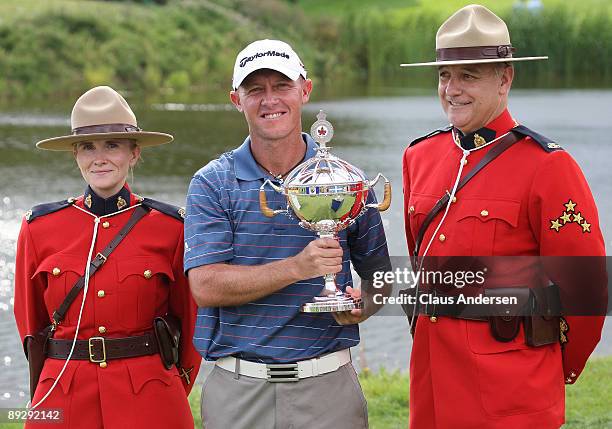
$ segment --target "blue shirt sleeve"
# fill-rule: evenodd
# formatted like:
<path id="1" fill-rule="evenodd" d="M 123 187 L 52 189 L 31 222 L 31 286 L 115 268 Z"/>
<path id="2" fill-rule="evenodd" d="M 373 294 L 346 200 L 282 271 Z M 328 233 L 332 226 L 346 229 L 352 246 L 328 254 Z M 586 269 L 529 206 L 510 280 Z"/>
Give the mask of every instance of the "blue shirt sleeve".
<path id="1" fill-rule="evenodd" d="M 226 261 L 234 258 L 233 237 L 233 232 L 229 214 L 229 198 L 224 189 L 223 183 L 217 172 L 211 167 L 211 163 L 198 172 L 192 179 L 187 193 L 185 225 L 185 244 L 184 267 L 185 272 L 194 267 Z"/>

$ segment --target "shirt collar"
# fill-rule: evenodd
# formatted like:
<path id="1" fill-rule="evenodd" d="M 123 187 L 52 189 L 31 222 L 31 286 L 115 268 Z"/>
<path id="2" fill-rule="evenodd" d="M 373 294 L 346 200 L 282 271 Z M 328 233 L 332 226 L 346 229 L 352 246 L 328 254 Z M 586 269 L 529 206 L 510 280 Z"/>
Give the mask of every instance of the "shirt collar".
<path id="1" fill-rule="evenodd" d="M 242 180 L 251 181 L 265 178 L 267 175 L 257 163 L 252 154 L 250 146 L 251 141 L 249 135 L 240 147 L 232 151 L 236 178 Z M 306 152 L 304 158 L 301 162 L 306 160 L 315 156 L 319 145 L 306 133 L 301 133 L 301 136 L 306 146 Z"/>
<path id="2" fill-rule="evenodd" d="M 485 126 L 466 135 L 456 128 L 454 128 L 454 134 L 458 139 L 457 143 L 464 149 L 471 150 L 480 148 L 508 131 L 518 125 L 518 124 L 512 117 L 506 108 L 499 116 Z"/>
<path id="3" fill-rule="evenodd" d="M 114 213 L 130 206 L 132 202 L 131 199 L 131 193 L 127 184 L 116 194 L 106 199 L 99 196 L 92 190 L 90 186 L 87 186 L 83 198 L 83 204 L 86 209 L 97 216 L 102 216 Z"/>

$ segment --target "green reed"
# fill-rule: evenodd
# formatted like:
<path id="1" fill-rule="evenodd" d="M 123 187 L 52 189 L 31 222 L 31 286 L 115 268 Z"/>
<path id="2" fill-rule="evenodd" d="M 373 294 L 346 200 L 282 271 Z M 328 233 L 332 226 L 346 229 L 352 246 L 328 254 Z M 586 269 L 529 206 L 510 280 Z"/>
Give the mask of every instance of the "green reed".
<path id="1" fill-rule="evenodd" d="M 612 18 L 606 7 L 580 9 L 564 3 L 554 3 L 534 11 L 507 7 L 498 12 L 508 25 L 517 56 L 533 56 L 548 55 L 550 60 L 531 63 L 521 63 L 518 67 L 516 85 L 531 87 L 610 87 L 612 83 Z M 353 12 L 339 19 L 339 34 L 336 55 L 342 56 L 352 75 L 360 78 L 372 85 L 400 83 L 410 86 L 418 86 L 435 81 L 435 70 L 407 70 L 399 67 L 399 63 L 429 61 L 435 58 L 435 34 L 438 27 L 451 12 L 421 6 L 391 10 L 368 9 L 360 12 Z"/>

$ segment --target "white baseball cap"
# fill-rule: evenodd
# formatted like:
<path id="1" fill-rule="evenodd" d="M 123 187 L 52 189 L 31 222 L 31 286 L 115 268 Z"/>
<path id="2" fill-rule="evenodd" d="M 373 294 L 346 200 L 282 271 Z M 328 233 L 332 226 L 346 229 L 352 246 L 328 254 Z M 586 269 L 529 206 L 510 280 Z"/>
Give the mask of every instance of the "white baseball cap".
<path id="1" fill-rule="evenodd" d="M 271 69 L 280 72 L 292 80 L 297 80 L 300 75 L 305 78 L 307 74 L 303 64 L 295 51 L 287 43 L 277 40 L 264 39 L 253 42 L 246 47 L 237 55 L 233 75 L 233 89 L 236 90 L 248 75 L 255 71 L 262 69 Z"/>

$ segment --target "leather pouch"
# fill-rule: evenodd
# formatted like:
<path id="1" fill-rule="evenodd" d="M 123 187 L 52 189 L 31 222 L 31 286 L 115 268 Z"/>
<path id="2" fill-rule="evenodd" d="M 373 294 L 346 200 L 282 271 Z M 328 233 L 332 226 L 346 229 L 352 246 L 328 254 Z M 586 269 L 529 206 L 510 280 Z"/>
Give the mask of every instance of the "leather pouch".
<path id="1" fill-rule="evenodd" d="M 170 369 L 173 366 L 178 364 L 179 360 L 179 348 L 181 331 L 180 330 L 180 323 L 179 319 L 171 315 L 167 315 L 154 318 L 153 326 L 156 338 L 158 343 L 161 359 L 166 369 Z"/>
<path id="2" fill-rule="evenodd" d="M 536 347 L 549 344 L 553 344 L 559 341 L 560 337 L 560 318 L 557 316 L 549 317 L 538 315 L 531 316 L 526 316 L 524 320 L 525 326 L 525 332 L 526 344 L 533 347 Z"/>
<path id="3" fill-rule="evenodd" d="M 485 289 L 484 296 L 495 298 L 515 297 L 517 304 L 500 304 L 494 303 L 489 305 L 490 312 L 489 323 L 492 336 L 498 341 L 503 342 L 508 342 L 513 340 L 518 335 L 522 319 L 526 314 L 530 314 L 530 288 L 494 288 L 490 289 Z"/>
<path id="4" fill-rule="evenodd" d="M 558 287 L 554 285 L 545 287 L 532 289 L 533 299 L 532 314 L 525 317 L 524 321 L 525 325 L 525 335 L 527 345 L 534 347 L 557 343 L 560 339 L 560 318 L 559 316 L 561 307 Z"/>
<path id="5" fill-rule="evenodd" d="M 29 335 L 25 336 L 23 344 L 24 352 L 28 361 L 29 373 L 30 398 L 32 401 L 46 358 L 47 344 L 48 340 L 53 336 L 52 324 L 33 335 Z"/>

